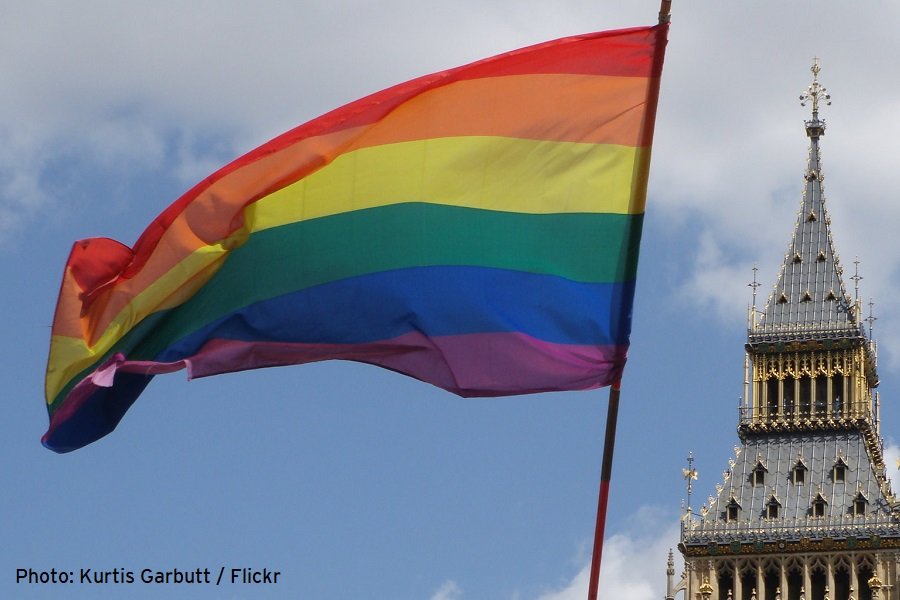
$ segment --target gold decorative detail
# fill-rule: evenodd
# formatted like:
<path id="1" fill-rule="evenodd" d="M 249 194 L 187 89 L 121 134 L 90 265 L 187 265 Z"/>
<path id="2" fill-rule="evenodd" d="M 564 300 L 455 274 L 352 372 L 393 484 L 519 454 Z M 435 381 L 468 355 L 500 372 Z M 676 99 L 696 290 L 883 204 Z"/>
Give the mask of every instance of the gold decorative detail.
<path id="1" fill-rule="evenodd" d="M 813 74 L 813 81 L 800 96 L 801 106 L 806 106 L 807 102 L 812 102 L 813 119 L 817 119 L 820 102 L 824 101 L 827 105 L 831 104 L 830 96 L 827 92 L 826 88 L 819 83 L 817 78 L 821 69 L 818 58 L 813 58 L 813 62 L 810 70 Z"/>

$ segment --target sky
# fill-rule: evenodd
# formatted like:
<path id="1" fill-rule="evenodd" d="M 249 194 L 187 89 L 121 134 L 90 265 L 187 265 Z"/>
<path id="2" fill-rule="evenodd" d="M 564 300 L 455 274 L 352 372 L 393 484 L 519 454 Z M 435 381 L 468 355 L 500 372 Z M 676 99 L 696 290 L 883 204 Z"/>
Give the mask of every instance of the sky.
<path id="1" fill-rule="evenodd" d="M 187 382 L 183 372 L 157 377 L 111 435 L 77 452 L 57 456 L 38 443 L 47 423 L 42 388 L 51 321 L 65 257 L 76 239 L 105 236 L 131 244 L 156 215 L 201 178 L 268 139 L 337 106 L 404 80 L 537 42 L 589 31 L 654 24 L 658 2 L 491 0 L 428 3 L 393 0 L 295 3 L 267 1 L 130 2 L 1 0 L 0 53 L 0 302 L 8 326 L 0 350 L 5 414 L 0 423 L 0 598 L 255 598 L 479 600 L 566 600 L 585 597 L 607 404 L 607 390 L 466 401 L 413 380 L 365 365 L 336 362 L 233 374 Z M 860 297 L 875 304 L 884 429 L 892 473 L 900 436 L 896 392 L 900 375 L 900 201 L 900 79 L 896 75 L 898 2 L 675 0 L 658 113 L 629 358 L 623 383 L 600 593 L 601 599 L 650 600 L 664 595 L 666 554 L 677 545 L 687 454 L 696 457 L 695 508 L 713 493 L 737 439 L 737 405 L 743 391 L 743 356 L 752 267 L 759 266 L 760 308 L 774 284 L 798 211 L 808 149 L 798 96 L 811 81 L 810 60 L 818 55 L 833 104 L 820 111 L 828 126 L 822 145 L 826 194 L 835 244 L 848 275 L 859 257 Z M 280 571 L 278 584 L 208 586 L 16 584 L 16 571 L 204 570 L 225 567 Z"/>

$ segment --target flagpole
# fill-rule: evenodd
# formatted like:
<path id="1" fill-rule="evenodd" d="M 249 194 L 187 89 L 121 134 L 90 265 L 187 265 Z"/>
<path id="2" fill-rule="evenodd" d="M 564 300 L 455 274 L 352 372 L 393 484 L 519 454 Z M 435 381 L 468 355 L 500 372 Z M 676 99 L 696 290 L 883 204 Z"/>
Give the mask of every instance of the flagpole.
<path id="1" fill-rule="evenodd" d="M 661 0 L 658 23 L 661 25 L 670 22 L 670 17 L 672 0 Z"/>
<path id="2" fill-rule="evenodd" d="M 603 544 L 614 448 L 620 395 L 620 381 L 616 381 L 610 388 L 602 462 L 597 514 L 588 593 L 588 600 L 597 600 L 598 595 L 599 575 Z M 670 17 L 672 0 L 661 0 L 658 21 L 659 25 L 670 23 Z"/>
<path id="3" fill-rule="evenodd" d="M 597 600 L 600 566 L 608 500 L 609 486 L 611 475 L 620 393 L 620 382 L 616 381 L 610 388 L 603 455 L 602 461 L 598 507 L 588 593 L 588 600 Z"/>

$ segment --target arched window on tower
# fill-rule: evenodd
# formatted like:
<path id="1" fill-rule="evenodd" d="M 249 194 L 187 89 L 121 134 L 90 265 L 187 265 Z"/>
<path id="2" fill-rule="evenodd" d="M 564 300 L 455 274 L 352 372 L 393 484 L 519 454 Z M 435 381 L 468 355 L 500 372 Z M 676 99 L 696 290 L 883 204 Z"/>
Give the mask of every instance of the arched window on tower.
<path id="1" fill-rule="evenodd" d="M 803 485 L 806 480 L 806 472 L 808 470 L 801 457 L 795 464 L 792 469 L 791 474 L 792 482 L 797 485 Z"/>
<path id="2" fill-rule="evenodd" d="M 778 384 L 778 379 L 773 377 L 767 381 L 766 398 L 766 403 L 767 407 L 766 414 L 769 418 L 773 418 L 777 415 L 779 403 Z"/>
<path id="3" fill-rule="evenodd" d="M 834 374 L 831 380 L 832 389 L 831 394 L 832 414 L 835 418 L 839 418 L 843 416 L 844 407 L 843 390 L 843 375 L 839 374 Z"/>
<path id="4" fill-rule="evenodd" d="M 733 600 L 734 579 L 734 575 L 730 568 L 728 568 L 723 565 L 717 569 L 719 594 L 718 597 L 719 600 Z"/>
<path id="5" fill-rule="evenodd" d="M 759 600 L 772 600 L 776 599 L 776 589 L 780 584 L 780 573 L 778 568 L 774 562 L 767 564 L 764 575 L 765 599 L 761 596 L 758 596 Z"/>
<path id="6" fill-rule="evenodd" d="M 867 512 L 867 507 L 869 502 L 865 495 L 860 491 L 855 497 L 851 508 L 852 516 L 857 517 L 864 516 Z"/>
<path id="7" fill-rule="evenodd" d="M 787 591 L 787 598 L 795 599 L 800 597 L 800 591 L 804 584 L 803 570 L 802 565 L 794 562 L 787 571 L 786 575 Z M 776 595 L 772 594 L 772 598 Z"/>
<path id="8" fill-rule="evenodd" d="M 827 386 L 828 378 L 824 375 L 818 375 L 815 380 L 815 413 L 818 418 L 826 418 L 828 403 L 828 393 Z"/>
<path id="9" fill-rule="evenodd" d="M 810 580 L 811 588 L 809 597 L 813 599 L 824 598 L 826 597 L 827 582 L 827 568 L 824 563 L 820 562 L 817 564 L 813 565 L 810 571 Z"/>
<path id="10" fill-rule="evenodd" d="M 833 590 L 834 594 L 834 598 L 849 598 L 850 580 L 850 566 L 847 564 L 846 559 L 839 559 L 839 562 L 835 565 L 834 576 L 835 589 Z"/>
<path id="11" fill-rule="evenodd" d="M 767 469 L 760 459 L 751 473 L 750 480 L 753 486 L 765 485 L 765 478 L 767 471 Z"/>
<path id="12" fill-rule="evenodd" d="M 735 600 L 751 600 L 751 593 L 754 592 L 758 582 L 756 569 L 754 565 L 746 565 L 741 575 L 742 593 L 742 598 L 735 598 Z"/>
<path id="13" fill-rule="evenodd" d="M 857 575 L 857 579 L 859 583 L 858 600 L 872 600 L 872 591 L 868 584 L 869 579 L 874 575 L 874 568 L 868 564 L 863 564 L 858 567 Z"/>
<path id="14" fill-rule="evenodd" d="M 782 409 L 784 419 L 791 419 L 793 416 L 795 408 L 794 404 L 793 383 L 793 378 L 785 378 L 783 385 Z M 775 394 L 777 395 L 778 392 L 777 387 L 778 380 L 775 378 Z"/>
<path id="15" fill-rule="evenodd" d="M 838 458 L 833 467 L 832 474 L 832 478 L 834 483 L 844 483 L 846 480 L 846 474 L 848 466 L 842 457 L 838 457 Z"/>
<path id="16" fill-rule="evenodd" d="M 804 376 L 799 379 L 800 396 L 799 400 L 801 416 L 806 417 L 810 417 L 811 415 L 812 402 L 811 391 L 812 387 L 811 384 L 811 380 L 809 376 Z"/>
<path id="17" fill-rule="evenodd" d="M 739 518 L 741 507 L 737 502 L 733 495 L 725 508 L 725 515 L 724 515 L 726 522 L 737 522 Z"/>
<path id="18" fill-rule="evenodd" d="M 794 378 L 790 376 L 786 376 L 782 382 L 783 405 L 790 408 L 791 415 L 794 411 L 795 399 L 795 382 Z"/>
<path id="19" fill-rule="evenodd" d="M 825 511 L 827 504 L 827 502 L 823 496 L 819 493 L 818 493 L 812 503 L 811 510 L 811 516 L 815 517 L 820 518 L 825 516 Z"/>

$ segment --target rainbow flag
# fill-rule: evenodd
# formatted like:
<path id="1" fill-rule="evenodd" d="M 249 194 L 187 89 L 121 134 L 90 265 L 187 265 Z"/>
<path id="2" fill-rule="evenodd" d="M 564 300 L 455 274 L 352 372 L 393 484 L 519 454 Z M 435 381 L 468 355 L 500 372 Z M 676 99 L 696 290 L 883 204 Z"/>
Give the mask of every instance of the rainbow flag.
<path id="1" fill-rule="evenodd" d="M 391 369 L 467 397 L 595 388 L 619 380 L 626 356 L 653 129 L 667 25 L 580 35 L 547 42 L 406 82 L 348 104 L 281 135 L 213 173 L 161 213 L 131 248 L 110 239 L 87 239 L 75 243 L 66 265 L 54 319 L 45 388 L 50 425 L 42 443 L 58 453 L 77 449 L 111 432 L 154 375 L 186 368 L 190 378 L 249 369 L 336 359 L 359 361 Z"/>

